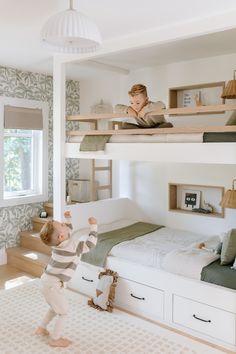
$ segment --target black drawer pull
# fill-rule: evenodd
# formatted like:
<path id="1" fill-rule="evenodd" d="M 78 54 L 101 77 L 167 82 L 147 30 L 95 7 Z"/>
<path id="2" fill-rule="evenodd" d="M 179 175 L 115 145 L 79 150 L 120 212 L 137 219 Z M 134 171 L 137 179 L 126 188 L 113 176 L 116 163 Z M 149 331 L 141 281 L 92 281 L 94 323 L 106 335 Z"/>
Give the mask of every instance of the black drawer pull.
<path id="1" fill-rule="evenodd" d="M 82 279 L 88 282 L 91 282 L 92 284 L 93 280 L 91 279 L 86 279 L 86 278 L 82 276 Z"/>
<path id="2" fill-rule="evenodd" d="M 209 323 L 211 323 L 211 320 L 205 320 L 198 317 L 194 314 L 193 313 L 193 317 L 198 320 Z"/>
<path id="3" fill-rule="evenodd" d="M 130 296 L 131 294 L 131 298 L 132 297 L 139 300 L 145 300 L 145 298 L 143 297 L 141 298 L 136 296 L 131 293 Z"/>

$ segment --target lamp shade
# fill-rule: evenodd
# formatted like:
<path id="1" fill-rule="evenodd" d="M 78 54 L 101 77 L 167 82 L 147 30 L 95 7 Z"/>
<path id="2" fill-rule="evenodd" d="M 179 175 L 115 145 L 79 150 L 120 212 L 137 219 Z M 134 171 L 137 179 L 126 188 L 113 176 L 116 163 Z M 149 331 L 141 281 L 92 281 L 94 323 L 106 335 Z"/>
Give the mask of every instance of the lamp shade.
<path id="1" fill-rule="evenodd" d="M 42 29 L 41 33 L 41 37 L 44 42 L 50 47 L 59 51 L 73 53 L 82 53 L 91 52 L 97 49 L 97 48 L 101 43 L 101 37 L 96 24 L 92 22 L 89 18 L 80 12 L 72 8 L 72 1 L 70 1 L 70 8 L 51 17 L 45 24 Z"/>
<path id="2" fill-rule="evenodd" d="M 234 70 L 234 79 L 229 81 L 224 89 L 222 94 L 221 97 L 225 99 L 235 99 L 236 97 L 236 70 Z"/>
<path id="3" fill-rule="evenodd" d="M 224 208 L 231 208 L 236 209 L 236 190 L 234 188 L 234 183 L 236 180 L 235 178 L 232 183 L 232 190 L 227 190 L 222 199 L 220 203 L 220 207 L 221 206 Z"/>

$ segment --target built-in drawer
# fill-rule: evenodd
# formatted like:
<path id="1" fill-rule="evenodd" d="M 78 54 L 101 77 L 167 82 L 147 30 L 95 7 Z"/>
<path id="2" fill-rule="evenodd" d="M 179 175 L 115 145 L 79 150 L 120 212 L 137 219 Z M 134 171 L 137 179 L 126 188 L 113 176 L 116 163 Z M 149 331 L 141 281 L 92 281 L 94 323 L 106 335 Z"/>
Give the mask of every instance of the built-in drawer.
<path id="1" fill-rule="evenodd" d="M 79 264 L 73 277 L 68 284 L 68 287 L 89 296 L 93 297 L 96 293 L 96 288 L 98 281 L 98 275 L 100 271 L 94 268 L 94 269 L 90 267 L 85 265 Z"/>
<path id="2" fill-rule="evenodd" d="M 175 295 L 174 294 L 173 301 L 173 322 L 184 326 L 210 336 L 231 344 L 235 345 L 235 334 L 236 329 L 235 324 L 236 318 L 235 314 L 201 303 L 185 298 Z"/>
<path id="3" fill-rule="evenodd" d="M 115 302 L 116 305 L 131 312 L 135 313 L 150 319 L 163 319 L 164 313 L 164 294 L 161 290 L 146 286 L 142 284 L 130 281 L 119 277 L 116 291 Z"/>

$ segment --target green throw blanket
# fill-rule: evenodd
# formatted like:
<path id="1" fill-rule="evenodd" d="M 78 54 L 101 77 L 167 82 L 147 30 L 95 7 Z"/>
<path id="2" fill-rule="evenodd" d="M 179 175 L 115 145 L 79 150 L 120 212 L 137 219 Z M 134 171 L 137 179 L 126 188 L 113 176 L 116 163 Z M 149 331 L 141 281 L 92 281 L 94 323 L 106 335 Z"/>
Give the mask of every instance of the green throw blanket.
<path id="1" fill-rule="evenodd" d="M 108 232 L 98 234 L 98 241 L 96 247 L 89 252 L 82 255 L 81 260 L 88 263 L 98 266 L 104 267 L 106 262 L 106 258 L 113 246 L 125 241 L 131 240 L 139 236 L 142 236 L 148 233 L 150 233 L 163 227 L 163 226 L 159 225 L 141 222 L 137 222 L 129 226 L 118 229 Z"/>
<path id="2" fill-rule="evenodd" d="M 112 135 L 94 135 L 96 136 L 89 135 L 85 135 L 80 145 L 80 151 L 103 151 L 105 148 L 106 144 L 109 140 L 111 136 Z"/>

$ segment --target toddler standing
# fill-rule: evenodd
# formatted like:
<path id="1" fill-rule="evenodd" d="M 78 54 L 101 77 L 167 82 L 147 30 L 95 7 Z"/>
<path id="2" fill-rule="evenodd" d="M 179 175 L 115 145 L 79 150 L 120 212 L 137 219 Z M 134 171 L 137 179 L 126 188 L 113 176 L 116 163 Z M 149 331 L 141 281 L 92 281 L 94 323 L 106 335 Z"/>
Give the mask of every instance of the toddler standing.
<path id="1" fill-rule="evenodd" d="M 41 240 L 47 245 L 52 246 L 52 254 L 48 264 L 41 278 L 42 288 L 42 292 L 50 308 L 43 319 L 35 334 L 40 335 L 49 335 L 47 328 L 47 326 L 55 316 L 55 324 L 48 345 L 55 347 L 68 347 L 73 342 L 61 336 L 64 328 L 66 318 L 68 311 L 68 303 L 65 296 L 64 290 L 68 281 L 71 279 L 76 269 L 81 254 L 89 252 L 91 248 L 95 247 L 97 240 L 97 222 L 94 217 L 90 217 L 88 221 L 90 225 L 90 231 L 87 237 L 83 240 L 74 238 L 76 232 L 70 234 L 70 229 L 72 229 L 70 220 L 71 216 L 69 211 L 64 213 L 67 223 L 63 223 L 56 221 L 48 221 L 43 227 L 40 233 Z"/>

